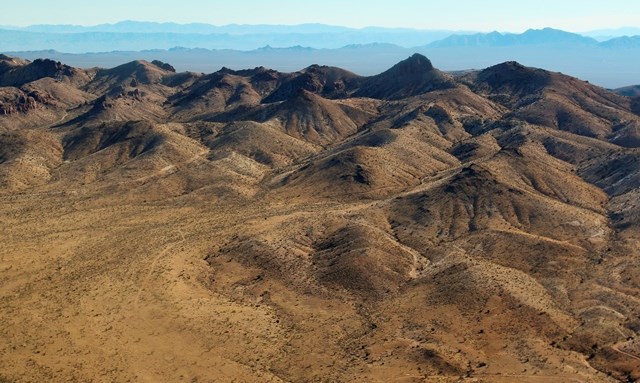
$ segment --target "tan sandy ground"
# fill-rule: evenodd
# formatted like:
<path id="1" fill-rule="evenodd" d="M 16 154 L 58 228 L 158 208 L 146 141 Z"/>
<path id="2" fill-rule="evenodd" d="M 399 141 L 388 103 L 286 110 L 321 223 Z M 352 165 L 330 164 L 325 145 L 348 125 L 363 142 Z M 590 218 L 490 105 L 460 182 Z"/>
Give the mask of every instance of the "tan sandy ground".
<path id="1" fill-rule="evenodd" d="M 567 365 L 567 374 L 545 374 L 543 363 L 530 372 L 514 373 L 516 367 L 508 356 L 501 362 L 499 340 L 492 351 L 488 349 L 489 369 L 480 369 L 470 377 L 460 377 L 444 371 L 442 376 L 420 372 L 420 361 L 407 357 L 406 351 L 420 343 L 399 335 L 402 317 L 403 300 L 419 299 L 420 289 L 381 306 L 378 313 L 362 314 L 363 306 L 347 299 L 329 299 L 298 292 L 274 280 L 261 280 L 261 270 L 244 267 L 230 258 L 222 261 L 218 270 L 212 270 L 204 259 L 230 237 L 243 230 L 243 222 L 274 216 L 274 210 L 265 206 L 219 206 L 177 199 L 165 204 L 129 205 L 124 201 L 107 199 L 97 202 L 79 196 L 45 196 L 3 197 L 1 206 L 0 291 L 1 300 L 0 323 L 0 373 L 7 382 L 69 381 L 120 382 L 165 382 L 388 381 L 416 382 L 483 381 L 505 382 L 514 380 L 532 382 L 563 381 L 589 382 L 598 375 L 591 370 L 591 378 L 583 378 Z M 376 335 L 370 335 L 365 317 L 388 316 Z M 328 208 L 320 205 L 306 207 L 310 211 Z M 464 339 L 450 340 L 464 349 Z M 294 209 L 280 206 L 281 214 Z"/>

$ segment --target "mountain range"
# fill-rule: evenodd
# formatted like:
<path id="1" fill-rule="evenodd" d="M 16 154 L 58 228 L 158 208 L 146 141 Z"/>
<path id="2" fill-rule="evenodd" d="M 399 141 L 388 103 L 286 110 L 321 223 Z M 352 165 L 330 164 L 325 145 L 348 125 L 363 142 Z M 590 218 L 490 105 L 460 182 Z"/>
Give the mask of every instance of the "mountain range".
<path id="1" fill-rule="evenodd" d="M 0 27 L 0 36 L 4 38 L 19 38 L 22 44 L 15 44 L 18 40 L 4 40 L 0 50 L 31 50 L 54 49 L 70 53 L 80 53 L 117 50 L 169 49 L 177 46 L 192 48 L 250 50 L 269 45 L 279 47 L 287 47 L 299 45 L 317 48 L 337 48 L 351 44 L 390 43 L 409 47 L 421 45 L 444 38 L 456 32 L 443 30 L 424 30 L 372 27 L 357 29 L 319 24 L 285 25 L 232 25 L 218 26 L 206 24 L 185 24 L 127 21 L 119 23 L 90 26 L 56 25 L 37 25 L 19 28 L 13 27 Z"/>
<path id="2" fill-rule="evenodd" d="M 594 38 L 600 41 L 611 39 L 615 37 L 630 36 L 640 35 L 640 28 L 636 27 L 620 27 L 622 28 L 604 29 L 589 31 L 580 33 L 585 36 Z"/>
<path id="3" fill-rule="evenodd" d="M 463 46 L 486 47 L 519 46 L 526 45 L 556 45 L 579 46 L 594 46 L 599 45 L 606 46 L 608 42 L 622 38 L 624 37 L 610 39 L 603 43 L 599 43 L 595 39 L 577 34 L 549 28 L 538 30 L 530 29 L 520 34 L 492 32 L 490 33 L 480 33 L 468 35 L 464 35 L 454 34 L 442 40 L 431 43 L 429 46 L 434 47 L 446 47 Z"/>
<path id="4" fill-rule="evenodd" d="M 438 69 L 426 56 L 416 53 L 368 77 L 341 68 L 316 64 L 286 73 L 260 66 L 250 69 L 223 68 L 208 74 L 177 71 L 171 62 L 134 60 L 112 68 L 76 68 L 58 61 L 0 56 L 0 237 L 0 306 L 0 381 L 305 381 L 505 381 L 630 382 L 640 379 L 640 273 L 640 97 L 619 94 L 574 77 L 509 61 L 482 69 L 448 73 Z"/>
<path id="5" fill-rule="evenodd" d="M 218 26 L 206 24 L 182 24 L 127 21 L 119 23 L 91 26 L 57 25 L 37 25 L 19 28 L 15 27 L 0 27 L 0 35 L 3 39 L 0 51 L 26 51 L 52 49 L 70 53 L 105 52 L 116 50 L 134 50 L 167 49 L 178 47 L 212 49 L 252 50 L 267 46 L 283 48 L 294 46 L 302 46 L 319 49 L 334 49 L 353 44 L 392 44 L 408 48 L 427 46 L 435 47 L 470 46 L 562 45 L 567 44 L 589 46 L 615 46 L 621 41 L 635 41 L 627 39 L 640 33 L 626 34 L 601 40 L 592 37 L 550 28 L 528 30 L 520 34 L 499 32 L 479 33 L 461 31 L 429 30 L 372 27 L 357 29 L 319 24 L 285 25 L 234 25 Z M 636 29 L 628 28 L 620 31 L 632 32 Z M 637 43 L 628 46 L 639 47 Z"/>
<path id="6" fill-rule="evenodd" d="M 600 42 L 589 37 L 553 29 L 529 30 L 521 34 L 497 33 L 468 34 L 445 31 L 425 31 L 373 28 L 359 30 L 319 25 L 308 25 L 284 27 L 272 26 L 234 26 L 218 27 L 203 25 L 187 25 L 143 23 L 132 22 L 95 27 L 49 26 L 30 27 L 25 30 L 0 30 L 0 51 L 29 59 L 48 58 L 82 67 L 116 66 L 138 58 L 171 62 L 179 70 L 210 72 L 225 66 L 235 69 L 265 65 L 281 71 L 292 71 L 320 62 L 345 68 L 361 75 L 373 75 L 414 52 L 429 56 L 440 67 L 451 72 L 485 67 L 509 60 L 570 74 L 609 88 L 616 88 L 640 83 L 640 72 L 635 64 L 640 58 L 640 37 L 619 37 Z M 358 59 L 365 51 L 370 60 Z M 213 34 L 193 33 L 198 32 L 218 31 Z"/>

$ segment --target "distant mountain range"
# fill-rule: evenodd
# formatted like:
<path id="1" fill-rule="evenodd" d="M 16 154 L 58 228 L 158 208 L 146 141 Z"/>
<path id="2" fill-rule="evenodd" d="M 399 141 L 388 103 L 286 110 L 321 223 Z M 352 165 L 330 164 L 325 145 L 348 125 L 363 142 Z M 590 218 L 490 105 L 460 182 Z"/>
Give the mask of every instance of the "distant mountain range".
<path id="1" fill-rule="evenodd" d="M 515 60 L 528 65 L 571 74 L 609 88 L 617 88 L 640 82 L 640 69 L 636 64 L 640 59 L 640 36 L 621 36 L 602 41 L 597 38 L 550 28 L 528 30 L 521 34 L 493 32 L 487 33 L 403 29 L 369 28 L 357 29 L 317 24 L 307 24 L 292 26 L 264 25 L 226 25 L 156 23 L 128 21 L 88 27 L 65 25 L 39 25 L 21 28 L 0 29 L 0 51 L 31 59 L 46 57 L 66 62 L 79 67 L 116 66 L 136 58 L 157 59 L 169 62 L 180 70 L 211 72 L 224 66 L 236 69 L 265 65 L 283 71 L 294 71 L 313 64 L 337 65 L 363 75 L 376 74 L 413 52 L 429 55 L 440 68 L 452 71 L 486 67 L 504 61 Z M 632 28 L 617 31 L 595 31 L 588 34 L 634 32 Z M 365 52 L 369 60 L 360 59 Z"/>
<path id="2" fill-rule="evenodd" d="M 234 25 L 218 26 L 206 24 L 185 24 L 127 21 L 119 23 L 91 26 L 57 25 L 37 25 L 26 27 L 0 27 L 0 50 L 37 50 L 52 49 L 72 53 L 79 53 L 120 50 L 166 49 L 178 46 L 192 48 L 251 50 L 268 45 L 278 47 L 288 47 L 298 45 L 319 48 L 337 48 L 351 44 L 388 43 L 408 47 L 424 45 L 447 37 L 455 33 L 473 33 L 447 30 L 418 30 L 412 29 L 371 27 L 359 29 L 319 24 L 284 25 Z"/>
<path id="3" fill-rule="evenodd" d="M 215 49 L 253 50 L 266 46 L 285 48 L 298 45 L 320 49 L 333 49 L 353 44 L 364 44 L 379 43 L 392 44 L 407 48 L 423 47 L 480 46 L 486 47 L 524 45 L 560 45 L 611 46 L 640 47 L 640 42 L 628 36 L 640 35 L 640 29 L 629 28 L 616 31 L 612 30 L 595 31 L 583 35 L 550 28 L 528 30 L 522 34 L 494 32 L 480 33 L 471 31 L 425 30 L 371 27 L 359 29 L 319 24 L 281 25 L 231 25 L 219 26 L 197 23 L 187 24 L 124 21 L 119 23 L 90 26 L 62 25 L 36 25 L 25 27 L 0 27 L 0 51 L 24 51 L 53 49 L 69 53 L 101 52 L 130 50 L 167 49 L 177 47 Z M 602 34 L 614 36 L 603 41 Z"/>
<path id="4" fill-rule="evenodd" d="M 429 46 L 434 47 L 469 46 L 481 46 L 485 47 L 508 46 L 533 45 L 566 45 L 577 46 L 575 45 L 591 46 L 598 45 L 598 41 L 592 38 L 560 30 L 550 28 L 540 29 L 541 30 L 530 29 L 523 33 L 519 34 L 494 32 L 488 33 L 481 33 L 460 35 L 456 34 L 450 36 L 442 40 L 431 43 Z"/>
<path id="5" fill-rule="evenodd" d="M 599 41 L 594 38 L 551 28 L 545 28 L 543 29 L 530 29 L 520 34 L 494 32 L 488 33 L 462 34 L 454 34 L 446 38 L 431 43 L 426 46 L 431 47 L 498 47 L 542 45 L 549 46 L 588 47 L 618 48 L 640 48 L 640 35 L 614 37 L 604 41 Z"/>
<path id="6" fill-rule="evenodd" d="M 623 28 L 608 29 L 604 29 L 596 30 L 585 32 L 579 33 L 584 36 L 591 37 L 599 41 L 604 41 L 616 37 L 627 36 L 640 35 L 640 27 L 621 27 Z"/>
<path id="7" fill-rule="evenodd" d="M 168 22 L 163 23 L 127 20 L 119 22 L 95 25 L 94 26 L 47 24 L 40 24 L 23 27 L 9 26 L 0 26 L 0 29 L 8 29 L 34 32 L 55 33 L 113 32 L 124 33 L 184 33 L 207 34 L 227 33 L 237 35 L 268 33 L 333 33 L 359 31 L 403 31 L 453 33 L 449 30 L 420 30 L 405 28 L 392 28 L 376 27 L 354 28 L 316 23 L 310 23 L 295 25 L 279 25 L 261 24 L 253 25 L 243 24 L 215 25 L 203 23 L 190 23 L 184 24 Z M 578 33 L 581 35 L 599 40 L 606 37 L 607 39 L 624 36 L 640 35 L 640 27 L 615 28 L 594 30 Z M 467 31 L 464 33 L 473 33 L 478 31 Z"/>

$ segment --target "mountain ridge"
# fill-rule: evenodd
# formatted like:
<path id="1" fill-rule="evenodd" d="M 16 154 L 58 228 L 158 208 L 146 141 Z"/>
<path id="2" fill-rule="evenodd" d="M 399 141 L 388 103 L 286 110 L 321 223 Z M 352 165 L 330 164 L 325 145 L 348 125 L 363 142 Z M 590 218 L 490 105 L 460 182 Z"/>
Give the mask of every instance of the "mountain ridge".
<path id="1" fill-rule="evenodd" d="M 168 49 L 174 46 L 186 46 L 192 48 L 252 50 L 267 45 L 281 47 L 300 45 L 319 49 L 336 48 L 352 44 L 390 43 L 408 48 L 413 48 L 428 45 L 432 47 L 463 46 L 501 46 L 547 44 L 570 44 L 612 46 L 623 41 L 635 44 L 634 35 L 616 36 L 600 41 L 588 36 L 552 28 L 530 29 L 522 33 L 472 32 L 371 27 L 363 28 L 350 28 L 316 24 L 286 25 L 235 25 L 217 26 L 205 24 L 182 24 L 127 21 L 88 27 L 84 26 L 62 26 L 50 25 L 8 28 L 0 28 L 0 36 L 7 38 L 19 38 L 22 42 L 22 50 L 56 49 L 74 53 L 84 53 L 94 51 L 106 51 L 127 48 L 135 50 L 152 49 Z M 16 50 L 6 41 L 4 51 Z M 86 48 L 85 39 L 93 42 L 93 48 Z M 46 45 L 38 44 L 39 40 L 46 41 Z"/>
<path id="2" fill-rule="evenodd" d="M 414 52 L 430 57 L 444 71 L 457 71 L 487 67 L 505 61 L 516 60 L 530 66 L 541 67 L 569 74 L 612 89 L 626 86 L 635 82 L 634 78 L 640 76 L 634 62 L 640 59 L 640 50 L 634 49 L 637 38 L 619 38 L 599 43 L 592 40 L 587 44 L 575 44 L 575 39 L 584 40 L 576 34 L 562 33 L 570 38 L 562 43 L 549 38 L 537 43 L 513 44 L 519 40 L 509 37 L 509 44 L 467 44 L 463 46 L 437 45 L 426 45 L 424 40 L 415 41 L 416 48 L 407 48 L 387 43 L 380 43 L 375 39 L 357 44 L 350 38 L 343 40 L 331 38 L 334 48 L 320 49 L 311 48 L 312 44 L 288 40 L 281 44 L 266 40 L 240 51 L 226 37 L 222 39 L 226 45 L 216 50 L 193 47 L 212 46 L 197 43 L 190 45 L 174 39 L 164 41 L 160 49 L 148 50 L 149 44 L 137 44 L 133 38 L 124 38 L 117 47 L 100 47 L 98 40 L 92 38 L 90 50 L 107 52 L 86 54 L 67 54 L 49 50 L 30 52 L 8 50 L 11 41 L 26 41 L 21 37 L 7 36 L 3 52 L 35 60 L 37 58 L 48 58 L 85 68 L 93 66 L 114 66 L 140 58 L 170 62 L 180 71 L 214 72 L 224 66 L 236 69 L 264 66 L 287 72 L 293 72 L 318 62 L 346 69 L 361 75 L 370 75 L 380 73 Z M 62 51 L 76 52 L 83 51 L 80 44 L 74 42 L 73 47 Z M 357 58 L 366 53 L 371 59 L 364 61 Z M 40 47 L 48 49 L 53 47 L 48 43 Z M 488 35 L 478 35 L 474 38 L 482 39 Z M 544 32 L 539 30 L 528 32 L 534 34 Z M 453 37 L 465 40 L 469 36 Z M 24 43 L 15 49 L 23 50 Z"/>
<path id="3" fill-rule="evenodd" d="M 430 47 L 476 46 L 503 46 L 526 45 L 536 45 L 540 44 L 551 45 L 598 45 L 599 43 L 595 39 L 577 34 L 551 28 L 545 28 L 543 29 L 530 29 L 520 34 L 495 32 L 485 33 L 479 33 L 471 35 L 459 35 L 455 34 L 447 38 L 429 44 Z"/>
<path id="4" fill-rule="evenodd" d="M 73 68 L 54 61 L 45 63 L 0 56 L 0 146 L 0 208 L 4 245 L 0 254 L 2 332 L 0 381 L 137 380 L 141 375 L 153 380 L 337 381 L 388 381 L 411 374 L 416 379 L 550 379 L 613 383 L 640 379 L 637 297 L 640 293 L 640 208 L 637 203 L 640 180 L 640 119 L 635 100 L 573 77 L 511 61 L 454 75 L 442 72 L 425 56 L 415 52 L 376 74 L 364 77 L 339 68 L 313 64 L 286 73 L 260 66 L 249 69 L 223 68 L 211 73 L 174 72 L 172 63 L 137 59 L 112 68 Z"/>

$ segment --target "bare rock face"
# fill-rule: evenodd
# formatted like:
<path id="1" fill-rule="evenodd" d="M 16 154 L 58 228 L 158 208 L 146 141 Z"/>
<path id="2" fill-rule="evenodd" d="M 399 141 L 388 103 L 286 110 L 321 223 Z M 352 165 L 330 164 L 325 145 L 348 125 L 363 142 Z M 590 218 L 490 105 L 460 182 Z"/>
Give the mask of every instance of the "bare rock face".
<path id="1" fill-rule="evenodd" d="M 5 115 L 7 115 L 16 112 L 16 109 L 14 105 L 5 101 L 0 101 L 0 114 Z"/>
<path id="2" fill-rule="evenodd" d="M 45 102 L 46 100 L 42 95 L 34 93 L 27 94 L 17 89 L 9 93 L 4 92 L 0 93 L 0 114 L 5 115 L 16 113 L 26 113 L 31 110 L 38 108 L 38 102 Z"/>
<path id="3" fill-rule="evenodd" d="M 32 98 L 38 103 L 47 104 L 51 101 L 52 97 L 50 95 L 40 91 L 35 90 L 28 93 L 28 96 Z"/>

